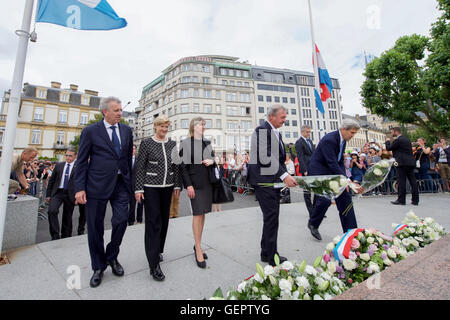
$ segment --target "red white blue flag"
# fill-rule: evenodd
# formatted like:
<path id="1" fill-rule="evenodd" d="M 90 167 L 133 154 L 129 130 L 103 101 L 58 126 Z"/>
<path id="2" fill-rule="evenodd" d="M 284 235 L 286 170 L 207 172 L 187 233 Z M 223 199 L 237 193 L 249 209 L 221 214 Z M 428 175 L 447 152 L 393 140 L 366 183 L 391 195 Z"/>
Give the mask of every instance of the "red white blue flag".
<path id="1" fill-rule="evenodd" d="M 347 231 L 339 242 L 338 242 L 333 250 L 334 257 L 340 262 L 342 262 L 346 257 L 348 260 L 351 247 L 351 246 L 353 239 L 357 236 L 359 232 L 363 232 L 365 230 L 360 228 L 355 228 L 357 229 L 351 229 Z"/>
<path id="2" fill-rule="evenodd" d="M 395 235 L 406 227 L 407 227 L 407 224 L 399 224 L 394 230 L 394 234 L 392 235 L 396 236 Z"/>
<path id="3" fill-rule="evenodd" d="M 323 59 L 316 44 L 315 49 L 313 60 L 313 64 L 315 68 L 317 67 L 318 72 L 315 74 L 318 74 L 319 81 L 316 80 L 315 84 L 315 88 L 314 92 L 316 101 L 316 105 L 319 111 L 323 114 L 325 113 L 325 108 L 324 110 L 323 102 L 327 102 L 331 96 L 332 88 L 333 90 L 332 82 L 325 64 Z"/>

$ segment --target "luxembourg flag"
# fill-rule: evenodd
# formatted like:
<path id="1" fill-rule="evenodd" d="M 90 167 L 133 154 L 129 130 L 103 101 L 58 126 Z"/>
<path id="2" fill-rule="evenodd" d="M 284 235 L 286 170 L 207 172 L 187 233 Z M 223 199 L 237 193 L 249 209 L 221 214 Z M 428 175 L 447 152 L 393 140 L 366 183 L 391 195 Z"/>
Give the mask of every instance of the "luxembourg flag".
<path id="1" fill-rule="evenodd" d="M 106 0 L 40 0 L 36 17 L 36 22 L 45 22 L 60 25 L 66 27 L 82 30 L 107 30 L 123 28 L 127 25 L 127 21 L 124 19 L 119 17 L 108 3 Z"/>
<path id="2" fill-rule="evenodd" d="M 351 247 L 351 246 L 353 239 L 357 236 L 359 232 L 363 232 L 365 230 L 360 228 L 355 228 L 357 229 L 351 229 L 347 231 L 339 242 L 338 242 L 333 250 L 334 257 L 340 262 L 342 262 L 346 257 L 348 260 Z"/>
<path id="3" fill-rule="evenodd" d="M 318 71 L 314 73 L 319 76 L 315 81 L 315 88 L 314 92 L 316 101 L 316 105 L 319 111 L 323 114 L 325 113 L 323 102 L 327 102 L 331 96 L 331 92 L 333 88 L 331 79 L 328 72 L 323 59 L 316 44 L 315 47 L 315 51 L 313 55 L 313 63 L 315 70 Z M 320 89 L 320 94 L 318 93 Z"/>
<path id="4" fill-rule="evenodd" d="M 399 224 L 394 230 L 394 231 L 393 235 L 395 236 L 396 234 L 402 230 L 407 227 L 407 224 Z"/>

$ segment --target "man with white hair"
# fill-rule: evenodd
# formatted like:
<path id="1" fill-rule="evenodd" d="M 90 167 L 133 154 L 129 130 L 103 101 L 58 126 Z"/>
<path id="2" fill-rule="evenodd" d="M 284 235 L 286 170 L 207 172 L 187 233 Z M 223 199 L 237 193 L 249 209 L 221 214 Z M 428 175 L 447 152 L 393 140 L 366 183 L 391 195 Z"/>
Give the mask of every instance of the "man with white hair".
<path id="1" fill-rule="evenodd" d="M 75 198 L 77 204 L 86 204 L 86 213 L 88 233 L 88 241 L 91 259 L 91 265 L 94 273 L 90 281 L 90 287 L 97 287 L 101 283 L 104 270 L 110 265 L 114 275 L 123 277 L 124 271 L 117 259 L 119 252 L 119 248 L 127 226 L 128 216 L 128 205 L 131 194 L 131 183 L 133 140 L 131 128 L 121 123 L 122 110 L 121 101 L 113 96 L 101 99 L 100 110 L 104 116 L 103 120 L 84 128 L 81 133 L 77 165 L 77 174 L 75 180 Z M 112 208 L 112 230 L 110 243 L 104 249 L 104 220 L 106 207 L 109 201 Z"/>
<path id="2" fill-rule="evenodd" d="M 309 176 L 323 175 L 342 175 L 346 177 L 344 162 L 344 155 L 347 142 L 357 133 L 360 128 L 359 123 L 351 119 L 344 119 L 339 130 L 328 133 L 321 139 L 311 158 L 308 173 Z M 338 209 L 342 228 L 345 233 L 348 229 L 357 228 L 357 224 L 355 215 L 352 204 L 352 200 L 349 192 L 345 191 L 335 201 Z M 314 238 L 321 241 L 321 236 L 318 229 L 331 203 L 330 199 L 320 196 L 316 196 L 314 200 L 312 213 L 308 222 L 308 226 Z M 358 191 L 362 194 L 363 188 L 360 187 Z"/>

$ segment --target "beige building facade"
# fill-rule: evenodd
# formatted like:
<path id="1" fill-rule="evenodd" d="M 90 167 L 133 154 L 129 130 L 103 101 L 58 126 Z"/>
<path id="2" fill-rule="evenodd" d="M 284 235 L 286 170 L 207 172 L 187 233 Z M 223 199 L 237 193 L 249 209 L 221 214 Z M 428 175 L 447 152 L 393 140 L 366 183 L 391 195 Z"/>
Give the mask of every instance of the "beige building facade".
<path id="1" fill-rule="evenodd" d="M 97 91 L 87 90 L 80 92 L 77 85 L 71 84 L 69 88 L 61 88 L 61 83 L 57 82 L 52 82 L 50 87 L 25 83 L 22 94 L 16 133 L 14 148 L 14 152 L 20 152 L 27 147 L 30 146 L 37 148 L 41 157 L 64 159 L 65 152 L 72 140 L 81 133 L 82 128 L 86 125 L 88 121 L 95 118 L 95 114 L 99 113 L 99 109 L 100 98 Z M 6 92 L 3 99 L 0 115 L 0 148 L 2 148 L 4 131 L 7 118 L 10 92 Z"/>

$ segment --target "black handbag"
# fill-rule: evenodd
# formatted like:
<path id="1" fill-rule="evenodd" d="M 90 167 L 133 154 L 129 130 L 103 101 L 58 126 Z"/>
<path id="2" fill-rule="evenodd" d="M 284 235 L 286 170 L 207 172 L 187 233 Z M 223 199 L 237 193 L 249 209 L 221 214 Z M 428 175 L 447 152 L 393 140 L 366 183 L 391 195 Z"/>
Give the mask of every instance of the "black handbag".
<path id="1" fill-rule="evenodd" d="M 217 164 L 214 163 L 214 164 L 207 167 L 208 169 L 209 180 L 212 185 L 215 185 L 219 183 L 220 181 L 220 172 L 219 174 L 219 178 L 217 178 L 216 174 L 215 169 L 218 168 Z"/>
<path id="2" fill-rule="evenodd" d="M 225 178 L 222 177 L 217 184 L 213 185 L 213 203 L 215 204 L 219 204 L 223 203 L 232 202 L 234 201 L 234 196 L 230 186 L 228 182 Z"/>

